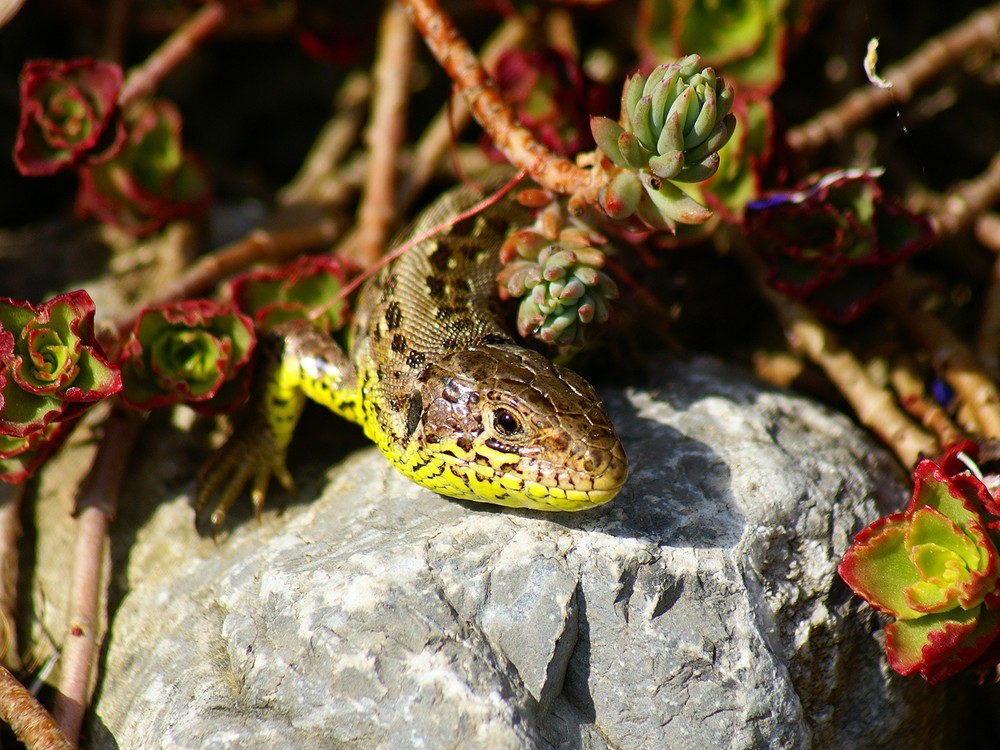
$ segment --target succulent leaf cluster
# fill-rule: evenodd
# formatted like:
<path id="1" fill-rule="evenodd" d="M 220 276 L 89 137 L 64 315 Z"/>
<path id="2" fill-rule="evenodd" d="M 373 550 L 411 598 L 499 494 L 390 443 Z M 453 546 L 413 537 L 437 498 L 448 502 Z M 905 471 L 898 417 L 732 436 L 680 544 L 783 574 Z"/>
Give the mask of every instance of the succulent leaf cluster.
<path id="1" fill-rule="evenodd" d="M 501 259 L 504 264 L 499 276 L 502 293 L 506 296 L 521 298 L 517 318 L 517 329 L 522 336 L 532 335 L 545 342 L 561 347 L 579 346 L 583 341 L 585 326 L 592 322 L 605 322 L 609 316 L 609 301 L 618 297 L 617 285 L 602 269 L 606 259 L 605 253 L 595 246 L 601 240 L 590 231 L 571 225 L 545 231 L 542 226 L 517 232 L 508 239 L 501 252 Z"/>
<path id="2" fill-rule="evenodd" d="M 194 299 L 143 310 L 136 322 L 123 351 L 120 363 L 123 383 L 122 398 L 127 405 L 142 410 L 184 402 L 202 413 L 218 413 L 234 409 L 244 400 L 249 386 L 248 364 L 256 344 L 252 321 L 233 307 L 205 299 Z"/>
<path id="3" fill-rule="evenodd" d="M 20 120 L 13 155 L 14 162 L 21 174 L 33 176 L 49 175 L 75 167 L 81 163 L 109 158 L 121 147 L 125 134 L 116 104 L 124 75 L 118 65 L 89 58 L 79 58 L 65 61 L 40 59 L 30 60 L 25 64 L 20 77 Z"/>
<path id="4" fill-rule="evenodd" d="M 721 70 L 740 87 L 741 93 L 755 92 L 760 95 L 769 95 L 781 84 L 785 73 L 785 62 L 790 43 L 807 27 L 809 4 L 793 0 L 741 0 L 737 2 L 720 2 L 716 0 L 641 0 L 638 34 L 639 47 L 647 58 L 656 59 L 697 50 L 709 64 Z"/>
<path id="5" fill-rule="evenodd" d="M 138 103 L 125 113 L 126 139 L 120 151 L 112 159 L 83 166 L 80 170 L 80 186 L 76 202 L 76 213 L 116 226 L 133 235 L 142 236 L 159 230 L 169 221 L 176 218 L 197 216 L 205 210 L 211 201 L 212 193 L 206 173 L 198 161 L 183 148 L 181 138 L 182 119 L 176 108 L 167 100 L 151 100 Z"/>
<path id="6" fill-rule="evenodd" d="M 41 305 L 5 298 L 0 299 L 0 481 L 23 482 L 52 448 L 63 427 L 95 403 L 120 391 L 122 385 L 119 370 L 108 361 L 94 334 L 94 302 L 86 292 L 79 290 L 58 296 Z"/>
<path id="7" fill-rule="evenodd" d="M 622 97 L 622 108 L 619 123 L 604 117 L 592 117 L 591 127 L 597 145 L 615 167 L 607 185 L 600 194 L 601 207 L 613 218 L 622 219 L 635 215 L 652 228 L 673 231 L 677 224 L 697 224 L 707 220 L 712 213 L 674 183 L 698 183 L 714 175 L 720 164 L 719 150 L 730 140 L 735 130 L 736 119 L 732 112 L 734 89 L 710 67 L 701 68 L 701 57 L 690 55 L 676 62 L 658 66 L 647 76 L 637 72 L 626 81 Z"/>
<path id="8" fill-rule="evenodd" d="M 750 242 L 767 263 L 769 283 L 783 293 L 808 305 L 816 314 L 839 323 L 850 323 L 869 307 L 899 264 L 929 245 L 933 237 L 933 230 L 927 217 L 909 211 L 897 200 L 884 192 L 876 180 L 882 170 L 841 170 L 815 175 L 793 189 L 768 192 L 747 204 L 744 220 Z"/>
<path id="9" fill-rule="evenodd" d="M 341 329 L 346 319 L 345 303 L 339 294 L 347 280 L 342 264 L 333 256 L 304 256 L 289 264 L 276 269 L 256 270 L 239 275 L 230 281 L 230 295 L 240 311 L 252 317 L 258 330 L 266 331 L 285 321 L 296 319 L 307 319 L 328 333 Z"/>
<path id="10" fill-rule="evenodd" d="M 895 618 L 885 629 L 887 654 L 892 668 L 903 675 L 918 673 L 933 684 L 971 666 L 991 666 L 1000 658 L 992 648 L 1000 632 L 1000 508 L 983 482 L 969 472 L 953 473 L 936 463 L 925 459 L 915 468 L 912 500 L 905 511 L 878 520 L 860 532 L 840 563 L 839 574 L 853 591 L 878 610 Z"/>

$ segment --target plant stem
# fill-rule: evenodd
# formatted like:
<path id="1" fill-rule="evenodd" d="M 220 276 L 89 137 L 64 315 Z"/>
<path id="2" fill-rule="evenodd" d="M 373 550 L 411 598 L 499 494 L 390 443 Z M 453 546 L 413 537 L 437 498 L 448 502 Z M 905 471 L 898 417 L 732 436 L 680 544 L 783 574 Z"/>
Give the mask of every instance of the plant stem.
<path id="1" fill-rule="evenodd" d="M 16 678 L 4 667 L 0 664 L 0 719 L 12 728 L 16 737 L 29 750 L 71 750 L 76 746 L 63 733 L 46 710 Z"/>
<path id="2" fill-rule="evenodd" d="M 423 132 L 414 149 L 412 164 L 402 177 L 397 196 L 397 204 L 402 211 L 408 209 L 426 184 L 453 142 L 455 135 L 466 127 L 471 114 L 464 98 L 452 97 Z M 528 29 L 521 16 L 515 15 L 505 21 L 483 46 L 481 56 L 484 66 L 493 67 L 504 51 L 518 46 L 527 35 Z"/>
<path id="3" fill-rule="evenodd" d="M 333 174 L 336 167 L 347 155 L 356 140 L 366 110 L 371 88 L 369 76 L 363 72 L 357 71 L 347 77 L 337 94 L 335 102 L 335 114 L 324 126 L 297 174 L 278 194 L 278 202 L 284 206 L 311 201 L 322 202 L 318 188 Z"/>
<path id="4" fill-rule="evenodd" d="M 882 296 L 882 302 L 910 337 L 930 353 L 935 367 L 955 390 L 961 400 L 970 407 L 984 435 L 990 438 L 1000 438 L 1000 394 L 994 381 L 977 360 L 975 355 L 947 326 L 920 305 L 926 287 L 915 275 L 901 268 Z"/>
<path id="5" fill-rule="evenodd" d="M 834 333 L 827 328 L 804 307 L 770 287 L 766 282 L 766 273 L 760 260 L 744 243 L 734 243 L 734 251 L 750 271 L 762 296 L 770 305 L 781 321 L 791 346 L 820 367 L 851 405 L 860 422 L 871 430 L 890 447 L 907 469 L 915 466 L 920 457 L 939 454 L 940 447 L 935 438 L 915 423 L 898 405 L 891 392 L 874 381 L 854 355 L 839 344 Z"/>
<path id="6" fill-rule="evenodd" d="M 119 105 L 123 108 L 137 99 L 154 91 L 162 79 L 181 62 L 186 59 L 197 46 L 217 29 L 227 17 L 227 6 L 223 0 L 210 0 L 179 27 L 141 64 L 130 69 L 125 79 L 119 97 Z"/>
<path id="7" fill-rule="evenodd" d="M 403 141 L 414 47 L 412 30 L 402 6 L 395 2 L 390 2 L 383 13 L 378 38 L 378 51 L 374 69 L 374 99 L 370 120 L 365 132 L 365 140 L 369 153 L 369 166 L 358 214 L 358 232 L 354 237 L 356 242 L 349 247 L 342 247 L 341 252 L 362 267 L 369 267 L 382 255 L 388 240 L 395 213 L 394 199 L 398 151 Z"/>
<path id="8" fill-rule="evenodd" d="M 90 472 L 77 498 L 77 531 L 67 616 L 67 630 L 63 645 L 59 683 L 54 712 L 58 725 L 71 741 L 76 742 L 91 695 L 101 619 L 99 611 L 101 602 L 106 599 L 102 584 L 102 570 L 107 549 L 108 527 L 116 512 L 118 498 L 128 458 L 142 419 L 137 415 L 116 408 L 105 424 L 105 432 Z"/>
<path id="9" fill-rule="evenodd" d="M 0 483 L 0 663 L 15 669 L 20 668 L 20 658 L 16 628 L 18 563 L 19 559 L 17 543 L 21 535 L 20 512 L 25 486 L 24 482 L 16 484 Z"/>
<path id="10" fill-rule="evenodd" d="M 561 194 L 582 194 L 587 202 L 594 203 L 599 186 L 593 185 L 593 173 L 553 153 L 534 138 L 531 132 L 520 124 L 497 90 L 496 86 L 451 20 L 441 9 L 435 0 L 401 0 L 406 6 L 414 23 L 433 54 L 461 91 L 478 123 L 484 128 L 496 146 L 513 165 L 525 171 L 539 184 Z"/>
<path id="11" fill-rule="evenodd" d="M 988 213 L 981 216 L 975 223 L 975 232 L 978 240 L 995 254 L 989 286 L 986 292 L 976 338 L 976 351 L 979 359 L 995 378 L 1000 377 L 1000 215 Z"/>
<path id="12" fill-rule="evenodd" d="M 956 444 L 967 437 L 954 423 L 940 404 L 927 394 L 922 378 L 916 365 L 908 356 L 893 364 L 890 374 L 891 382 L 904 408 L 928 430 L 935 435 L 942 446 L 948 446 Z"/>
<path id="13" fill-rule="evenodd" d="M 841 141 L 856 127 L 890 105 L 900 106 L 910 101 L 918 88 L 975 49 L 995 45 L 1000 33 L 1000 2 L 972 14 L 951 29 L 927 41 L 902 61 L 886 70 L 884 78 L 892 84 L 892 88 L 881 88 L 868 84 L 856 89 L 835 106 L 821 112 L 809 121 L 790 130 L 785 139 L 792 150 L 804 155 L 816 151 L 830 141 Z"/>
<path id="14" fill-rule="evenodd" d="M 333 242 L 342 230 L 338 223 L 329 218 L 303 226 L 297 226 L 289 229 L 268 231 L 264 229 L 255 230 L 236 242 L 218 249 L 204 256 L 187 268 L 183 275 L 173 283 L 150 295 L 127 314 L 113 322 L 120 336 L 125 334 L 132 326 L 141 309 L 198 295 L 211 288 L 222 279 L 256 262 L 278 263 L 289 259 L 304 251 L 318 248 Z"/>
<path id="15" fill-rule="evenodd" d="M 981 215 L 1000 200 L 1000 151 L 992 159 L 986 170 L 975 178 L 952 187 L 948 191 L 940 207 L 935 210 L 930 217 L 939 238 L 951 237 L 965 230 Z"/>
<path id="16" fill-rule="evenodd" d="M 104 34 L 102 45 L 102 57 L 107 60 L 121 63 L 123 58 L 124 42 L 130 10 L 132 5 L 131 0 L 110 0 L 107 5 Z"/>

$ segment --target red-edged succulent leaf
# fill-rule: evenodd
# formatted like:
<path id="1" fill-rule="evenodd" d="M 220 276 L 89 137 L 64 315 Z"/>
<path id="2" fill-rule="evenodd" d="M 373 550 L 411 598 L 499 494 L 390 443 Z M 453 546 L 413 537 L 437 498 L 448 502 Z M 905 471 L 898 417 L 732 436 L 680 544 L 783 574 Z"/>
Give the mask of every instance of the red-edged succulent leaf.
<path id="1" fill-rule="evenodd" d="M 880 519 L 869 525 L 856 536 L 854 542 L 844 555 L 838 568 L 841 577 L 855 593 L 878 610 L 898 618 L 913 618 L 921 616 L 908 605 L 904 593 L 906 588 L 918 582 L 919 577 L 904 545 L 908 520 L 904 514 L 898 513 Z"/>
<path id="2" fill-rule="evenodd" d="M 174 106 L 165 100 L 155 100 L 129 110 L 126 116 L 127 138 L 122 148 L 114 158 L 98 164 L 87 165 L 80 170 L 80 184 L 76 202 L 77 213 L 82 217 L 92 217 L 138 236 L 156 232 L 172 219 L 200 215 L 211 202 L 212 194 L 205 171 L 194 157 L 181 147 L 181 116 Z"/>
<path id="3" fill-rule="evenodd" d="M 15 484 L 26 481 L 35 471 L 57 448 L 68 433 L 69 422 L 57 422 L 24 437 L 14 437 L 0 434 L 0 481 Z"/>
<path id="4" fill-rule="evenodd" d="M 345 305 L 338 295 L 346 281 L 346 276 L 342 265 L 333 256 L 305 256 L 281 268 L 251 271 L 236 277 L 230 282 L 230 294 L 237 307 L 244 313 L 253 317 L 259 330 L 270 330 L 279 323 L 296 319 L 307 319 L 329 333 L 343 327 L 345 316 Z"/>
<path id="5" fill-rule="evenodd" d="M 123 383 L 122 400 L 134 408 L 144 410 L 184 402 L 205 413 L 233 410 L 244 399 L 249 386 L 248 365 L 256 343 L 252 321 L 230 305 L 222 305 L 210 300 L 189 300 L 143 310 L 124 348 L 121 361 Z"/>
<path id="6" fill-rule="evenodd" d="M 903 675 L 919 673 L 932 685 L 973 664 L 995 643 L 1000 632 L 1000 610 L 987 610 L 981 606 L 971 610 L 958 609 L 931 615 L 915 620 L 893 622 L 886 627 L 886 647 L 892 669 Z"/>
<path id="7" fill-rule="evenodd" d="M 893 668 L 903 674 L 918 672 L 931 681 L 941 679 L 980 659 L 1000 631 L 1000 556 L 997 551 L 1000 533 L 992 531 L 994 502 L 986 486 L 970 473 L 957 474 L 925 459 L 914 470 L 914 493 L 905 511 L 878 520 L 860 532 L 837 570 L 848 585 L 875 608 L 896 618 L 886 629 L 887 651 Z"/>
<path id="8" fill-rule="evenodd" d="M 7 376 L 0 381 L 0 434 L 23 438 L 53 422 L 77 417 L 88 405 L 112 395 L 121 389 L 121 374 L 106 358 L 94 335 L 94 302 L 85 291 L 79 290 L 58 296 L 39 306 L 7 298 L 0 299 L 0 363 Z"/>
<path id="9" fill-rule="evenodd" d="M 122 70 L 117 64 L 86 58 L 67 60 L 28 60 L 20 75 L 20 122 L 13 154 L 14 163 L 23 175 L 50 175 L 76 166 L 84 161 L 97 161 L 110 157 L 120 148 L 125 136 L 117 108 L 117 100 L 122 82 Z"/>
<path id="10" fill-rule="evenodd" d="M 934 236 L 931 225 L 925 217 L 908 212 L 892 198 L 884 195 L 873 171 L 847 170 L 816 175 L 793 190 L 768 193 L 748 204 L 744 218 L 747 235 L 769 267 L 769 283 L 784 294 L 802 301 L 821 316 L 843 324 L 852 321 L 867 309 L 890 278 L 893 269 L 915 253 L 927 247 Z"/>

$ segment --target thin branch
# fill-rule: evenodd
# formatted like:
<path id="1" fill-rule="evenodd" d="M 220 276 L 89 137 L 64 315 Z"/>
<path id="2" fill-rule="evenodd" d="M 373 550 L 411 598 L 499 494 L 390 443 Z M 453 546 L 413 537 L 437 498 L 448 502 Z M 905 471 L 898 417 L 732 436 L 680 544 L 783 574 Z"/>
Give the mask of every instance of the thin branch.
<path id="1" fill-rule="evenodd" d="M 777 314 L 793 349 L 807 357 L 821 368 L 850 404 L 861 423 L 870 429 L 893 450 L 905 467 L 913 467 L 921 456 L 937 455 L 941 449 L 935 438 L 916 424 L 898 405 L 891 392 L 875 382 L 855 356 L 838 342 L 835 335 L 802 306 L 767 285 L 765 269 L 759 259 L 743 243 L 735 243 L 734 250 L 751 272 L 761 294 Z"/>
<path id="2" fill-rule="evenodd" d="M 67 618 L 67 632 L 63 643 L 59 685 L 54 710 L 57 724 L 73 742 L 77 740 L 92 690 L 99 632 L 101 626 L 100 605 L 106 597 L 102 583 L 102 569 L 107 548 L 108 527 L 116 512 L 119 494 L 128 456 L 134 444 L 141 420 L 138 415 L 115 409 L 106 423 L 104 435 L 89 475 L 77 498 L 77 530 Z"/>
<path id="3" fill-rule="evenodd" d="M 12 484 L 0 483 L 0 663 L 14 669 L 20 668 L 20 657 L 17 639 L 16 621 L 17 603 L 17 582 L 19 566 L 19 559 L 17 543 L 21 534 L 20 511 L 25 487 L 24 483 Z"/>
<path id="4" fill-rule="evenodd" d="M 286 206 L 292 204 L 318 200 L 318 189 L 333 173 L 336 167 L 346 156 L 355 142 L 363 121 L 371 89 L 369 75 L 356 71 L 349 75 L 336 95 L 335 104 L 335 114 L 324 127 L 296 175 L 278 194 L 279 203 Z"/>
<path id="5" fill-rule="evenodd" d="M 921 306 L 921 300 L 926 297 L 926 286 L 909 272 L 901 269 L 882 296 L 882 302 L 911 338 L 931 354 L 935 367 L 955 390 L 960 399 L 970 407 L 984 435 L 991 438 L 1000 438 L 1000 396 L 996 384 L 977 359 L 974 353 L 940 320 Z"/>
<path id="6" fill-rule="evenodd" d="M 887 70 L 883 78 L 891 84 L 891 88 L 881 88 L 868 84 L 853 91 L 837 105 L 821 112 L 811 120 L 789 131 L 787 135 L 787 144 L 796 152 L 807 154 L 817 150 L 830 141 L 842 141 L 848 133 L 880 111 L 892 105 L 898 106 L 909 102 L 918 88 L 975 49 L 995 45 L 1000 37 L 1000 3 L 972 14 L 951 29 L 923 44 L 905 59 Z"/>
<path id="7" fill-rule="evenodd" d="M 370 266 L 380 257 L 387 243 L 395 212 L 394 199 L 398 152 L 403 140 L 413 57 L 413 32 L 402 6 L 392 1 L 383 12 L 378 39 L 378 53 L 374 69 L 374 101 L 365 139 L 369 153 L 369 167 L 358 213 L 356 244 L 341 251 L 363 268 Z"/>
<path id="8" fill-rule="evenodd" d="M 950 189 L 939 208 L 932 213 L 931 219 L 938 236 L 942 238 L 953 236 L 965 230 L 985 211 L 1000 201 L 1000 151 L 992 159 L 987 169 L 975 178 L 957 185 Z"/>
<path id="9" fill-rule="evenodd" d="M 128 313 L 114 321 L 114 325 L 120 334 L 130 329 L 139 311 L 143 308 L 198 295 L 210 289 L 224 278 L 257 262 L 281 263 L 303 252 L 332 244 L 342 229 L 333 219 L 325 219 L 308 225 L 270 231 L 262 229 L 254 230 L 240 240 L 203 256 L 189 267 L 177 281 L 153 293 Z"/>
<path id="10" fill-rule="evenodd" d="M 890 373 L 891 382 L 904 408 L 928 430 L 935 435 L 942 446 L 955 445 L 968 437 L 954 423 L 945 410 L 926 390 L 923 379 L 911 358 L 905 357 L 894 363 Z"/>
<path id="11" fill-rule="evenodd" d="M 21 683 L 4 667 L 0 664 L 0 719 L 12 728 L 17 739 L 30 750 L 72 750 L 75 746 L 63 733 L 55 723 L 52 717 Z"/>
<path id="12" fill-rule="evenodd" d="M 121 63 L 124 55 L 124 41 L 132 4 L 131 0 L 111 0 L 108 4 L 105 21 L 104 36 L 101 46 L 103 59 Z"/>
<path id="13" fill-rule="evenodd" d="M 186 59 L 197 46 L 220 26 L 227 16 L 227 5 L 221 0 L 211 0 L 195 13 L 183 24 L 179 27 L 140 65 L 130 69 L 123 84 L 119 97 L 119 105 L 123 108 L 137 99 L 154 91 L 162 79 L 181 62 Z"/>
<path id="14" fill-rule="evenodd" d="M 402 212 L 408 209 L 426 184 L 445 155 L 455 136 L 463 130 L 469 121 L 471 114 L 464 98 L 455 97 L 441 109 L 418 140 L 413 152 L 412 164 L 403 174 L 397 196 L 397 204 Z M 519 45 L 527 36 L 528 28 L 521 15 L 515 15 L 505 21 L 495 33 L 485 43 L 480 54 L 484 66 L 490 68 L 494 66 L 503 52 Z"/>
<path id="15" fill-rule="evenodd" d="M 995 378 L 1000 377 L 1000 215 L 988 213 L 981 216 L 975 223 L 975 234 L 980 243 L 992 251 L 995 255 L 989 286 L 986 291 L 976 339 L 976 351 L 979 359 Z"/>
<path id="16" fill-rule="evenodd" d="M 561 194 L 583 194 L 590 203 L 598 188 L 593 184 L 594 174 L 553 153 L 534 138 L 531 132 L 519 124 L 514 114 L 500 95 L 494 83 L 451 20 L 441 9 L 435 0 L 401 0 L 406 6 L 414 23 L 437 60 L 456 84 L 468 103 L 476 120 L 486 131 L 496 146 L 513 165 L 525 171 L 539 184 Z"/>

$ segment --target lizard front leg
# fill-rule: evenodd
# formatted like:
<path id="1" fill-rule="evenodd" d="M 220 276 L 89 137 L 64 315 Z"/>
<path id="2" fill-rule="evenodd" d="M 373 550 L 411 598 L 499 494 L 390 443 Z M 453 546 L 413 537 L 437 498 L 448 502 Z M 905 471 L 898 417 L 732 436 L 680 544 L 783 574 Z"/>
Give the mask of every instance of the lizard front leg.
<path id="1" fill-rule="evenodd" d="M 320 403 L 348 419 L 357 420 L 357 376 L 353 365 L 345 353 L 331 337 L 306 321 L 291 321 L 280 325 L 262 341 L 260 356 L 250 394 L 250 402 L 235 421 L 233 435 L 211 456 L 198 473 L 198 488 L 195 505 L 198 518 L 211 506 L 210 524 L 214 535 L 221 526 L 227 512 L 250 482 L 253 503 L 258 519 L 273 475 L 291 493 L 295 487 L 286 465 L 287 450 L 307 397 Z"/>

